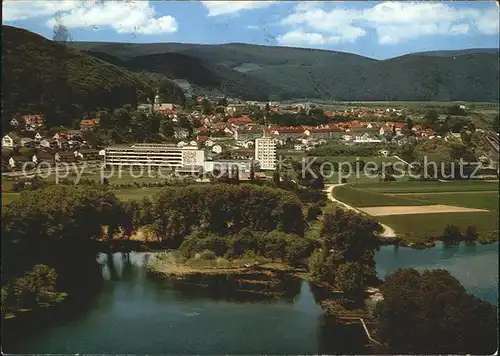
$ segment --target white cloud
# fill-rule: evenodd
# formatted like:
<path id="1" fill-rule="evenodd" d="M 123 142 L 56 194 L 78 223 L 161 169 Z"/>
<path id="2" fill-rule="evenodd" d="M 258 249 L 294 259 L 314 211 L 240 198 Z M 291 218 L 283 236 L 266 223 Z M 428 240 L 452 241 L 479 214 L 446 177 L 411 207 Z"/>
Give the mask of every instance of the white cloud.
<path id="1" fill-rule="evenodd" d="M 240 11 L 249 10 L 267 7 L 277 3 L 276 1 L 201 1 L 203 6 L 208 9 L 208 17 L 231 14 L 236 14 L 240 12 Z"/>
<path id="2" fill-rule="evenodd" d="M 337 44 L 341 42 L 342 38 L 338 36 L 327 36 L 319 33 L 311 32 L 305 32 L 301 30 L 294 30 L 296 31 L 291 31 L 281 36 L 277 36 L 277 40 L 280 44 L 294 46 L 313 46 L 331 44 Z"/>
<path id="3" fill-rule="evenodd" d="M 25 20 L 31 18 L 53 15 L 57 12 L 70 10 L 78 6 L 80 2 L 72 1 L 33 1 L 7 0 L 2 2 L 3 21 L 5 22 L 21 20 Z"/>
<path id="4" fill-rule="evenodd" d="M 58 14 L 57 18 L 52 18 L 46 22 L 48 26 L 53 26 L 57 23 L 69 28 L 82 28 L 89 27 L 95 29 L 102 27 L 109 27 L 120 33 L 154 34 L 163 33 L 172 33 L 178 31 L 178 25 L 176 19 L 169 15 L 157 17 L 154 9 L 149 1 L 66 1 L 62 2 L 54 1 L 17 1 L 4 2 L 3 10 L 8 9 L 7 21 L 47 16 Z"/>
<path id="5" fill-rule="evenodd" d="M 325 11 L 317 2 L 309 4 L 301 3 L 295 7 L 293 12 L 282 20 L 281 25 L 290 26 L 289 32 L 277 38 L 280 44 L 293 45 L 293 39 L 297 40 L 297 45 L 304 44 L 309 40 L 310 44 L 343 43 L 353 42 L 367 34 L 367 30 L 374 30 L 377 34 L 379 44 L 395 44 L 422 36 L 448 36 L 465 35 L 472 31 L 476 31 L 482 34 L 490 35 L 499 33 L 499 12 L 497 6 L 486 10 L 480 10 L 472 8 L 457 8 L 445 3 L 411 2 L 388 2 L 378 3 L 372 7 L 361 9 L 345 8 L 336 4 L 336 8 L 330 11 Z M 314 36 L 306 36 L 306 34 L 314 34 Z"/>
<path id="6" fill-rule="evenodd" d="M 475 25 L 478 30 L 482 33 L 488 35 L 494 35 L 500 32 L 499 26 L 500 22 L 499 13 L 498 7 L 496 8 L 492 8 L 485 12 L 483 16 L 479 17 L 475 20 Z"/>

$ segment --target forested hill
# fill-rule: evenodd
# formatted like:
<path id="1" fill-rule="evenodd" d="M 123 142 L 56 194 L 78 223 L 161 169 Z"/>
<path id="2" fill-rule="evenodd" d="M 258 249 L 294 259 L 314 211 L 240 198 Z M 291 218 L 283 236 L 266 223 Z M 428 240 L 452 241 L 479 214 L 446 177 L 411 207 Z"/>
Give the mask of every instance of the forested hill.
<path id="1" fill-rule="evenodd" d="M 185 79 L 190 83 L 202 88 L 213 89 L 230 96 L 244 98 L 250 100 L 268 100 L 273 94 L 286 93 L 286 90 L 264 80 L 248 74 L 192 56 L 181 53 L 170 53 L 153 54 L 135 57 L 128 60 L 119 58 L 103 52 L 86 51 L 86 53 L 113 64 L 121 66 L 128 70 L 139 73 L 144 71 L 161 75 L 174 79 Z"/>
<path id="2" fill-rule="evenodd" d="M 378 60 L 344 52 L 242 44 L 204 45 L 197 44 L 159 43 L 140 44 L 95 42 L 73 42 L 69 46 L 83 50 L 100 52 L 134 64 L 133 70 L 151 70 L 150 59 L 154 58 L 156 68 L 164 65 L 169 75 L 192 82 L 208 82 L 207 88 L 223 88 L 229 96 L 238 93 L 242 98 L 251 99 L 268 95 L 281 100 L 296 98 L 318 98 L 326 100 L 442 100 L 487 101 L 499 101 L 499 65 L 497 49 L 475 49 L 452 51 L 439 51 L 411 54 L 386 60 Z M 180 70 L 173 70 L 177 58 L 174 54 L 189 56 L 189 68 L 196 68 L 195 59 L 199 60 L 206 72 L 200 77 L 184 73 Z M 245 73 L 243 77 L 234 72 Z M 205 79 L 216 78 L 214 82 Z"/>
<path id="3" fill-rule="evenodd" d="M 4 123 L 17 113 L 45 113 L 48 126 L 59 125 L 70 125 L 87 111 L 94 111 L 99 108 L 115 108 L 127 104 L 136 104 L 138 95 L 143 100 L 150 96 L 160 83 L 165 86 L 170 100 L 180 103 L 184 100 L 183 92 L 176 84 L 160 76 L 134 73 L 96 58 L 87 54 L 52 41 L 26 30 L 8 26 L 2 26 L 2 81 L 3 89 L 2 106 Z"/>

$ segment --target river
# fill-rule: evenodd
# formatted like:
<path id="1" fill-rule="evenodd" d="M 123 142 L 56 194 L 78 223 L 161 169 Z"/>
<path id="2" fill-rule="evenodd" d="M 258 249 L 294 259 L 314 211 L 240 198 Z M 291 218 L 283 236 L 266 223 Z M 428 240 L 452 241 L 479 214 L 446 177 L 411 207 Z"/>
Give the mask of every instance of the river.
<path id="1" fill-rule="evenodd" d="M 68 305 L 62 316 L 42 318 L 22 332 L 22 337 L 6 342 L 5 333 L 3 351 L 8 353 L 132 353 L 197 354 L 358 354 L 367 352 L 364 335 L 358 325 L 340 326 L 323 313 L 308 282 L 292 278 L 286 279 L 273 288 L 282 292 L 278 298 L 263 297 L 233 287 L 240 285 L 229 277 L 220 277 L 216 280 L 198 280 L 187 283 L 162 280 L 148 275 L 144 266 L 148 259 L 155 258 L 152 253 L 131 253 L 127 254 L 117 253 L 110 255 L 101 254 L 99 258 L 103 265 L 104 284 L 98 294 L 84 305 Z M 381 277 L 399 268 L 413 267 L 418 269 L 435 268 L 447 268 L 472 293 L 495 304 L 497 299 L 498 259 L 498 243 L 487 245 L 445 247 L 440 245 L 426 250 L 417 250 L 401 247 L 385 246 L 376 254 L 377 269 Z"/>
<path id="2" fill-rule="evenodd" d="M 55 322 L 50 318 L 43 318 L 49 325 L 34 327 L 19 340 L 4 346 L 4 353 L 74 353 L 231 354 L 322 354 L 365 353 L 364 334 L 359 325 L 344 326 L 334 323 L 333 318 L 325 316 L 323 311 L 316 301 L 308 282 L 293 278 L 286 279 L 275 288 L 285 292 L 276 299 L 233 289 L 232 277 L 204 277 L 208 280 L 187 281 L 188 283 L 162 280 L 147 274 L 143 264 L 149 259 L 155 258 L 153 254 L 132 252 L 128 254 L 116 253 L 112 255 L 112 264 L 108 259 L 109 255 L 101 254 L 100 260 L 103 264 L 104 283 L 99 293 L 91 303 L 72 315 L 60 317 Z"/>

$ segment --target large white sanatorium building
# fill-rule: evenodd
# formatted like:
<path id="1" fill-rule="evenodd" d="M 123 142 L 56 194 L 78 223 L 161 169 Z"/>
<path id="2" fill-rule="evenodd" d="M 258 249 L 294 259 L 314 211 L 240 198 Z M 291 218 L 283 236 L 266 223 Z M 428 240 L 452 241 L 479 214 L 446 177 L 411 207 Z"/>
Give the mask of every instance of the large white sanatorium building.
<path id="1" fill-rule="evenodd" d="M 274 170 L 276 165 L 276 152 L 275 143 L 272 138 L 259 138 L 255 140 L 255 160 L 259 162 L 261 170 Z"/>
<path id="2" fill-rule="evenodd" d="M 128 166 L 135 165 L 160 166 L 176 168 L 180 168 L 188 166 L 199 166 L 203 167 L 205 162 L 204 151 L 193 146 L 181 147 L 169 144 L 136 144 L 132 146 L 112 146 L 105 149 L 104 162 L 106 166 Z"/>

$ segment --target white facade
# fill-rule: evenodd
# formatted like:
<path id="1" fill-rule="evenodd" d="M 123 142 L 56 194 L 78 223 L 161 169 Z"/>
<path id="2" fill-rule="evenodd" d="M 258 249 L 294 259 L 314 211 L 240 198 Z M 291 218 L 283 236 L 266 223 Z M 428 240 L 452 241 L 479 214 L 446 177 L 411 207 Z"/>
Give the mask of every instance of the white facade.
<path id="1" fill-rule="evenodd" d="M 255 160 L 258 161 L 262 170 L 274 170 L 276 165 L 276 146 L 272 138 L 259 138 L 255 140 Z"/>
<path id="2" fill-rule="evenodd" d="M 134 165 L 141 166 L 145 165 L 178 168 L 186 166 L 203 166 L 205 161 L 204 150 L 199 150 L 195 147 L 177 147 L 176 145 L 160 144 L 137 144 L 131 147 L 120 147 L 118 146 L 105 148 L 104 165 L 113 166 L 129 166 Z"/>
<path id="3" fill-rule="evenodd" d="M 211 150 L 213 151 L 211 152 L 218 154 L 222 153 L 223 150 L 221 145 L 213 145 Z"/>
<path id="4" fill-rule="evenodd" d="M 7 135 L 2 138 L 2 147 L 11 148 L 14 146 L 14 140 L 8 135 Z"/>
<path id="5" fill-rule="evenodd" d="M 214 161 L 205 161 L 204 168 L 205 172 L 213 172 L 214 169 L 222 172 L 227 171 L 231 172 L 231 169 L 236 169 L 237 166 L 239 173 L 249 173 L 251 170 L 252 160 L 218 160 Z M 254 168 L 257 169 L 257 167 Z"/>

